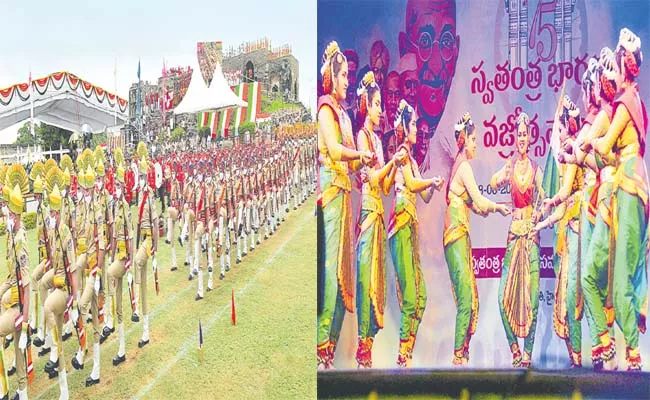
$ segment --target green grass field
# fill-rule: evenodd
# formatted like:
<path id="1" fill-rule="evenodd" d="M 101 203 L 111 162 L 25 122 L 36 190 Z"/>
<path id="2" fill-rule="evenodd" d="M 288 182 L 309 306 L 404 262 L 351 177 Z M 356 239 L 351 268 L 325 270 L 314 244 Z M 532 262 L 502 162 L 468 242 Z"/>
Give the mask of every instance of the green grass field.
<path id="1" fill-rule="evenodd" d="M 159 245 L 160 295 L 156 296 L 152 274 L 149 273 L 150 344 L 141 350 L 136 345 L 142 333 L 142 322 L 131 323 L 128 292 L 123 295 L 126 339 L 126 362 L 115 368 L 111 361 L 118 349 L 117 330 L 101 347 L 101 383 L 88 389 L 84 386 L 92 368 L 92 344 L 86 358 L 84 370 L 77 371 L 69 364 L 78 346 L 75 333 L 65 344 L 66 366 L 71 399 L 103 398 L 108 399 L 154 399 L 183 398 L 191 399 L 248 398 L 306 399 L 316 397 L 316 380 L 313 352 L 315 342 L 314 317 L 316 313 L 316 221 L 314 215 L 315 195 L 296 211 L 292 211 L 277 232 L 237 265 L 233 256 L 231 270 L 223 281 L 218 280 L 218 258 L 215 257 L 215 290 L 204 293 L 205 298 L 197 303 L 194 299 L 197 286 L 196 280 L 187 281 L 188 269 L 182 265 L 185 250 L 177 245 L 178 271 L 170 272 L 171 249 L 161 240 Z M 59 396 L 57 378 L 49 380 L 43 368 L 50 356 L 37 357 L 38 348 L 32 346 L 36 377 L 27 390 L 31 399 L 51 399 Z M 204 346 L 204 362 L 198 363 L 198 334 L 199 318 L 203 326 Z M 37 265 L 36 230 L 29 232 L 31 265 Z M 231 294 L 234 289 L 237 325 L 231 323 Z M 14 356 L 13 345 L 5 351 L 5 360 L 9 366 Z M 16 391 L 16 375 L 9 378 L 10 395 Z M 85 329 L 90 343 L 92 339 L 92 324 Z M 0 243 L 0 254 L 6 254 L 3 239 Z"/>

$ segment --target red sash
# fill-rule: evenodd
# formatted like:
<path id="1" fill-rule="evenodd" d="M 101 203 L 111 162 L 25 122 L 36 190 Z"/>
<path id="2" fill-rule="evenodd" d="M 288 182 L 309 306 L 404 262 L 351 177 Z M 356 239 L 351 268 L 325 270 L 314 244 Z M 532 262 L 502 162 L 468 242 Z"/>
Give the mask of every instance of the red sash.
<path id="1" fill-rule="evenodd" d="M 144 206 L 148 197 L 149 191 L 145 190 L 142 200 L 139 210 L 139 223 L 141 223 L 144 209 Z M 152 229 L 154 228 L 152 227 L 151 227 Z"/>

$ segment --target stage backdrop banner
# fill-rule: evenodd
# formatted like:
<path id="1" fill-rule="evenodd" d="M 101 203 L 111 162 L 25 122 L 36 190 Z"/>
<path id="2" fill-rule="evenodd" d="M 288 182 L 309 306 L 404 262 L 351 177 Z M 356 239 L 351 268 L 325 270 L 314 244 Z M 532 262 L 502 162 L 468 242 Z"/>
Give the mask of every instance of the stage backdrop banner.
<path id="1" fill-rule="evenodd" d="M 414 153 L 424 177 L 441 176 L 447 180 L 457 150 L 452 127 L 467 110 L 476 125 L 478 147 L 472 165 L 477 184 L 483 195 L 496 202 L 510 202 L 510 186 L 493 192 L 489 187 L 490 178 L 515 151 L 516 117 L 522 110 L 530 116 L 532 129 L 529 156 L 543 168 L 549 153 L 552 121 L 562 87 L 583 111 L 581 79 L 590 58 L 606 46 L 615 49 L 621 27 L 627 27 L 640 36 L 643 52 L 650 55 L 650 7 L 646 1 L 524 0 L 478 1 L 461 0 L 361 1 L 318 0 L 318 63 L 328 43 L 335 39 L 348 58 L 350 67 L 349 112 L 355 124 L 354 92 L 364 72 L 372 70 L 381 86 L 384 111 L 380 135 L 388 158 L 394 151 L 392 123 L 400 97 L 415 106 L 421 119 Z M 443 193 L 436 192 L 429 205 L 418 199 L 417 207 L 421 264 L 426 284 L 427 304 L 415 345 L 412 367 L 451 368 L 456 308 L 442 244 L 446 204 Z M 477 279 L 480 305 L 477 330 L 471 341 L 469 366 L 479 368 L 511 368 L 512 358 L 500 316 L 497 297 L 510 219 L 494 213 L 485 218 L 473 214 L 470 218 L 474 273 Z M 570 363 L 565 343 L 553 331 L 553 313 L 555 278 L 552 255 L 553 237 L 551 230 L 544 230 L 541 236 L 539 307 L 532 366 L 547 369 L 568 368 Z M 395 368 L 398 353 L 400 312 L 397 300 L 395 275 L 391 257 L 387 250 L 387 288 L 384 327 L 376 336 L 373 348 L 373 368 Z M 338 368 L 356 368 L 357 330 L 356 314 L 347 313 L 338 344 L 334 366 Z M 582 318 L 582 365 L 591 366 L 591 343 L 586 317 Z M 647 104 L 650 99 L 650 66 L 642 65 L 638 80 L 641 99 Z M 624 337 L 616 328 L 618 366 L 625 367 Z M 650 359 L 650 334 L 640 335 L 641 354 L 645 362 Z M 392 203 L 392 195 L 384 199 L 386 226 Z M 359 211 L 359 191 L 353 195 L 353 210 Z"/>

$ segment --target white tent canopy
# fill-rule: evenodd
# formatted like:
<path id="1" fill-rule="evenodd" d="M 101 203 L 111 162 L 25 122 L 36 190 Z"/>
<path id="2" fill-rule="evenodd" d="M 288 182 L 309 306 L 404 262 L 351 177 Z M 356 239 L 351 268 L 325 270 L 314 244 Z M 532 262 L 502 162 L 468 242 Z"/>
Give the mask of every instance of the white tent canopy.
<path id="1" fill-rule="evenodd" d="M 127 118 L 127 101 L 117 96 L 91 84 L 67 72 L 58 72 L 44 78 L 33 80 L 31 89 L 28 83 L 16 84 L 6 89 L 0 90 L 0 130 L 29 119 L 32 105 L 34 110 L 34 118 L 47 124 L 71 131 L 79 131 L 82 124 L 88 124 L 94 132 L 101 132 L 112 126 L 125 124 Z"/>
<path id="2" fill-rule="evenodd" d="M 192 77 L 185 95 L 174 111 L 175 114 L 192 113 L 207 111 L 217 111 L 235 107 L 246 107 L 247 103 L 239 98 L 230 88 L 223 75 L 221 66 L 218 62 L 213 75 L 213 79 L 209 88 L 206 86 L 200 70 L 197 66 L 193 68 Z"/>

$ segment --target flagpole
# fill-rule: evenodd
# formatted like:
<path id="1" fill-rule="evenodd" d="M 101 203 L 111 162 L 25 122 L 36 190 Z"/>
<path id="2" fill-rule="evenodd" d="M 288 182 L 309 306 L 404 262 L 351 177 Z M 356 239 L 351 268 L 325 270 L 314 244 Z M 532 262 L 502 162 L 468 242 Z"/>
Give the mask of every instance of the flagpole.
<path id="1" fill-rule="evenodd" d="M 34 143 L 36 144 L 35 136 L 34 121 L 34 97 L 32 79 L 31 67 L 30 69 L 29 76 L 30 98 L 30 132 L 34 138 Z"/>
<path id="2" fill-rule="evenodd" d="M 117 91 L 117 59 L 115 56 L 114 69 L 114 93 L 116 97 L 115 101 L 114 118 L 114 125 L 117 126 L 117 109 L 119 102 L 118 104 Z"/>

